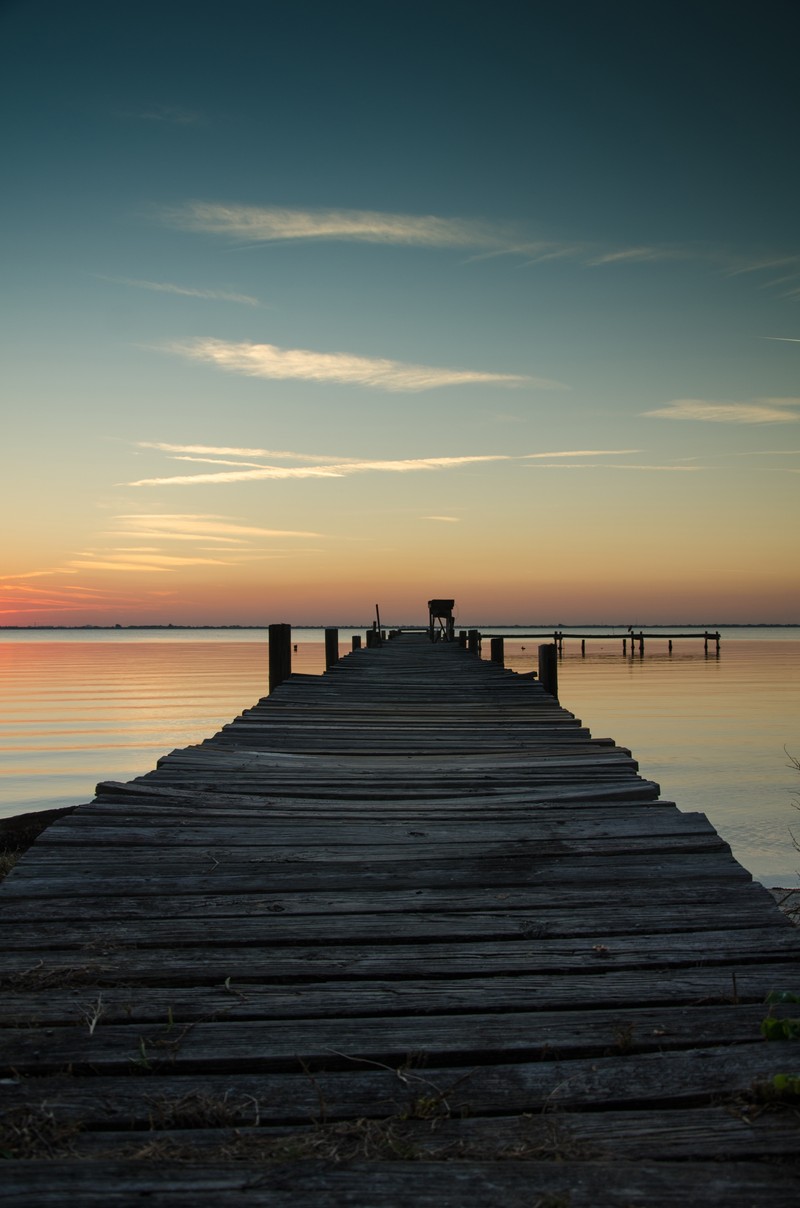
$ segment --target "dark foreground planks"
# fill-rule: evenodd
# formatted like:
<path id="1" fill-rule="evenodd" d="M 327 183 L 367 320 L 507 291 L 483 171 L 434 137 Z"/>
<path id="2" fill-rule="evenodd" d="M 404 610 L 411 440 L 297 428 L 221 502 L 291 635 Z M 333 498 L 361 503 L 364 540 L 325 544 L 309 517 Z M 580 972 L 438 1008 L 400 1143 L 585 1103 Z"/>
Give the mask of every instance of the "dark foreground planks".
<path id="1" fill-rule="evenodd" d="M 798 1006 L 765 1007 L 770 990 L 800 990 L 800 942 L 765 889 L 753 883 L 702 815 L 680 812 L 610 739 L 599 740 L 535 684 L 452 647 L 405 636 L 378 650 L 358 651 L 322 677 L 296 677 L 207 742 L 163 758 L 154 772 L 126 785 L 99 785 L 97 798 L 47 830 L 0 888 L 3 1203 L 118 1203 L 320 1205 L 620 1205 L 794 1205 L 800 1200 L 798 1106 L 770 1094 L 773 1074 L 797 1071 L 796 1045 L 761 1040 L 764 1014 L 800 1014 Z"/>

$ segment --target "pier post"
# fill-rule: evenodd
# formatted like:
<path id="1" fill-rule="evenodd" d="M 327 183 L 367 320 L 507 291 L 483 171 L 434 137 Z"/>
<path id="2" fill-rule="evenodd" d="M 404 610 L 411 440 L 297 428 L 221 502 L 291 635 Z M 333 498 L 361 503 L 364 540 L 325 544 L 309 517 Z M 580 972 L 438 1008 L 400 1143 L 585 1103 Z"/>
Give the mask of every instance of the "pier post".
<path id="1" fill-rule="evenodd" d="M 539 680 L 545 691 L 558 700 L 558 674 L 557 665 L 558 652 L 557 647 L 555 643 L 539 645 L 538 650 Z"/>
<path id="2" fill-rule="evenodd" d="M 639 654 L 641 658 L 644 653 L 644 636 L 643 631 L 640 631 L 638 638 L 639 648 Z"/>
<path id="3" fill-rule="evenodd" d="M 362 643 L 360 635 L 352 635 L 351 643 L 353 651 L 361 649 Z"/>
<path id="4" fill-rule="evenodd" d="M 585 658 L 586 646 L 585 639 L 581 639 L 581 656 Z"/>
<path id="5" fill-rule="evenodd" d="M 627 639 L 623 637 L 622 642 L 622 649 L 623 655 L 626 655 L 627 649 Z"/>
<path id="6" fill-rule="evenodd" d="M 458 637 L 459 646 L 462 648 L 466 648 L 467 646 L 468 635 L 466 630 L 460 630 Z"/>
<path id="7" fill-rule="evenodd" d="M 502 667 L 504 666 L 504 640 L 502 636 L 498 636 L 490 638 L 491 661 L 498 664 Z"/>
<path id="8" fill-rule="evenodd" d="M 476 654 L 480 653 L 480 632 L 476 629 L 469 629 L 467 637 L 467 649 L 471 652 Z"/>
<path id="9" fill-rule="evenodd" d="M 291 675 L 291 625 L 283 623 L 269 624 L 268 631 L 269 680 L 269 694 Z"/>
<path id="10" fill-rule="evenodd" d="M 325 666 L 327 670 L 337 662 L 339 658 L 338 641 L 338 628 L 325 628 Z"/>

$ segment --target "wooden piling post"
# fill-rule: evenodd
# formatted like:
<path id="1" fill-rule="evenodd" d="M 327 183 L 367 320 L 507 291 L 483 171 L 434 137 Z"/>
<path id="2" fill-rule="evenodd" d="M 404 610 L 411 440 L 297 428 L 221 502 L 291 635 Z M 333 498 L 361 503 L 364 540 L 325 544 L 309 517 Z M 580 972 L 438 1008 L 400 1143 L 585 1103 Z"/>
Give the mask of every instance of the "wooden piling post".
<path id="1" fill-rule="evenodd" d="M 458 637 L 459 646 L 462 648 L 466 648 L 467 646 L 468 635 L 466 630 L 460 630 Z"/>
<path id="2" fill-rule="evenodd" d="M 352 635 L 351 643 L 352 645 L 352 650 L 355 651 L 361 649 L 362 644 L 361 635 Z"/>
<path id="3" fill-rule="evenodd" d="M 494 636 L 490 640 L 491 661 L 498 664 L 502 667 L 504 666 L 504 640 L 502 636 Z"/>
<path id="4" fill-rule="evenodd" d="M 480 653 L 480 632 L 476 629 L 469 629 L 467 636 L 467 649 L 471 652 L 476 654 Z"/>
<path id="5" fill-rule="evenodd" d="M 644 653 L 644 634 L 641 630 L 638 638 L 639 648 L 639 652 L 640 658 Z"/>
<path id="6" fill-rule="evenodd" d="M 338 641 L 338 628 L 325 628 L 325 666 L 327 670 L 337 662 L 339 658 Z"/>
<path id="7" fill-rule="evenodd" d="M 285 623 L 269 624 L 268 631 L 269 681 L 269 694 L 291 675 L 291 625 Z"/>
<path id="8" fill-rule="evenodd" d="M 558 672 L 557 668 L 558 650 L 554 643 L 539 645 L 538 650 L 539 680 L 545 691 L 558 700 Z"/>
<path id="9" fill-rule="evenodd" d="M 623 655 L 626 655 L 627 649 L 627 638 L 623 638 L 622 641 L 622 649 Z"/>
<path id="10" fill-rule="evenodd" d="M 673 644 L 672 639 L 669 639 L 668 644 L 668 652 L 671 654 L 673 650 Z"/>
<path id="11" fill-rule="evenodd" d="M 586 646 L 585 639 L 581 639 L 581 653 L 582 657 L 585 657 L 586 650 Z"/>

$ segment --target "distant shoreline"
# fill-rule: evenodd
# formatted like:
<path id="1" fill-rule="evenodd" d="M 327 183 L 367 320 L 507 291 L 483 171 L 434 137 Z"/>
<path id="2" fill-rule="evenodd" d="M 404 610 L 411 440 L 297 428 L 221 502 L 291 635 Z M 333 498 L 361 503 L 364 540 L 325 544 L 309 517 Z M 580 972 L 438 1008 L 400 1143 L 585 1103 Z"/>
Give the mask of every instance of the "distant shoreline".
<path id="1" fill-rule="evenodd" d="M 269 624 L 252 625 L 238 624 L 154 624 L 78 625 L 0 625 L 0 634 L 7 632 L 30 632 L 143 631 L 265 631 Z M 664 622 L 633 626 L 634 630 L 685 629 L 699 629 L 712 631 L 724 629 L 800 629 L 800 622 L 788 623 L 758 622 Z M 581 621 L 566 625 L 531 622 L 523 624 L 501 624 L 505 630 L 524 630 L 535 628 L 547 631 L 562 631 L 566 633 L 571 629 L 588 628 L 618 629 L 627 633 L 632 627 L 623 623 Z M 327 628 L 358 629 L 372 628 L 372 622 L 362 622 L 291 626 L 296 630 L 318 630 Z M 400 626 L 405 629 L 426 630 L 426 624 L 415 623 Z M 477 628 L 498 628 L 498 623 L 484 623 Z"/>

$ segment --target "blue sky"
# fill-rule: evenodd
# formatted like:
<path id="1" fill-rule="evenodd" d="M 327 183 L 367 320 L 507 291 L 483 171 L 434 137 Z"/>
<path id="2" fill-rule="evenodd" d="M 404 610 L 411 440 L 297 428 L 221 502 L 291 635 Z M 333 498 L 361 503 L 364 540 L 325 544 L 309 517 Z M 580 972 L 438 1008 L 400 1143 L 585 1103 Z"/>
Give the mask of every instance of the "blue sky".
<path id="1" fill-rule="evenodd" d="M 398 620 L 412 620 L 430 595 L 457 596 L 473 614 L 500 620 L 636 619 L 797 620 L 796 524 L 800 439 L 800 243 L 797 236 L 797 16 L 789 4 L 350 4 L 105 4 L 20 0 L 0 6 L 0 84 L 6 171 L 1 208 L 6 514 L 14 516 L 0 588 L 0 623 L 180 621 L 345 620 L 370 615 L 375 592 Z"/>

